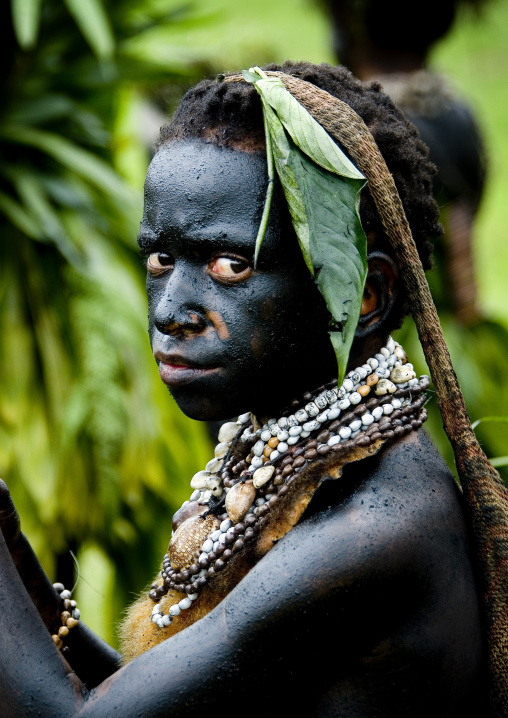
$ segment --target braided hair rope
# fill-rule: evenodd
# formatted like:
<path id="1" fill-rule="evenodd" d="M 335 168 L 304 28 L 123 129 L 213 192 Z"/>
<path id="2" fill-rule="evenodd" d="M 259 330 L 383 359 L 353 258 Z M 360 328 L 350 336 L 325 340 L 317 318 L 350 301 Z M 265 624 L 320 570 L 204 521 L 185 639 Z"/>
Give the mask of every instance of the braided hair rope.
<path id="1" fill-rule="evenodd" d="M 350 106 L 309 82 L 281 72 L 266 71 L 267 76 L 277 76 L 300 103 L 344 149 L 367 179 L 370 192 L 397 260 L 421 343 L 434 385 L 445 431 L 452 446 L 474 540 L 474 554 L 482 589 L 484 627 L 487 635 L 490 709 L 493 718 L 508 718 L 508 492 L 499 474 L 490 463 L 480 447 L 472 428 L 463 397 L 451 360 L 428 284 L 394 180 L 367 126 Z M 241 75 L 226 76 L 227 81 L 244 81 Z"/>

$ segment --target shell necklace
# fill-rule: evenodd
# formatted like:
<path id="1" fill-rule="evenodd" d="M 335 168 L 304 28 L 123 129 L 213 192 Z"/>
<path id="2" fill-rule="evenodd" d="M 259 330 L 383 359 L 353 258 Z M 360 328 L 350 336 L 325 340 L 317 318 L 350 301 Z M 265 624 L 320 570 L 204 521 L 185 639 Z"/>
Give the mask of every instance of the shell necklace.
<path id="1" fill-rule="evenodd" d="M 361 366 L 349 372 L 339 388 L 334 380 L 313 393 L 306 393 L 293 409 L 257 428 L 250 412 L 239 416 L 236 422 L 227 422 L 221 426 L 213 458 L 191 480 L 192 495 L 173 516 L 174 531 L 158 579 L 153 583 L 149 594 L 155 605 L 150 619 L 161 629 L 170 625 L 174 617 L 190 607 L 208 581 L 224 567 L 229 559 L 255 537 L 263 523 L 263 517 L 289 489 L 289 485 L 310 463 L 340 447 L 368 446 L 379 439 L 390 440 L 420 427 L 428 416 L 424 407 L 429 380 L 427 376 L 417 377 L 401 346 L 390 337 L 385 347 Z M 171 589 L 188 595 L 163 613 L 159 601 Z M 235 459 L 231 453 L 239 454 L 244 458 Z"/>

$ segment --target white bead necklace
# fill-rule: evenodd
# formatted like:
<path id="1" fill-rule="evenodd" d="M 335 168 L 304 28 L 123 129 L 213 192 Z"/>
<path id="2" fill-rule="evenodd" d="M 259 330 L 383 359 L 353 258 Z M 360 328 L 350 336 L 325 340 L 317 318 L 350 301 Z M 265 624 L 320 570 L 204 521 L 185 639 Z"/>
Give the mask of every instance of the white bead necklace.
<path id="1" fill-rule="evenodd" d="M 191 480 L 192 496 L 181 506 L 196 502 L 200 506 L 216 505 L 225 498 L 225 511 L 217 518 L 209 515 L 210 532 L 201 521 L 197 534 L 193 529 L 191 517 L 178 528 L 170 542 L 177 554 L 179 539 L 186 549 L 190 545 L 197 549 L 197 560 L 194 564 L 193 585 L 205 585 L 210 556 L 226 554 L 229 546 L 240 551 L 246 539 L 253 537 L 254 529 L 245 528 L 242 522 L 253 524 L 256 513 L 268 509 L 277 498 L 274 493 L 256 497 L 256 492 L 271 480 L 275 471 L 274 462 L 292 450 L 292 446 L 313 435 L 323 437 L 323 427 L 337 419 L 345 412 L 355 412 L 353 419 L 343 424 L 323 443 L 315 442 L 320 453 L 326 453 L 333 447 L 351 440 L 388 419 L 395 411 L 419 411 L 424 401 L 424 395 L 413 406 L 410 399 L 394 397 L 390 398 L 392 394 L 419 395 L 428 385 L 428 377 L 418 379 L 401 346 L 390 337 L 386 345 L 372 358 L 347 374 L 341 386 L 324 389 L 293 414 L 270 419 L 260 428 L 253 430 L 251 413 L 242 414 L 235 422 L 227 422 L 221 426 L 213 457 L 203 470 L 196 473 Z M 224 464 L 234 439 L 241 432 L 240 440 L 251 446 L 240 481 L 231 487 L 224 484 L 225 469 Z M 165 615 L 158 601 L 153 608 L 151 619 L 160 629 L 170 625 L 174 617 L 190 607 L 199 594 L 198 590 L 187 592 L 187 596 L 170 607 Z M 164 581 L 179 575 L 167 553 L 164 561 L 162 573 Z M 376 397 L 375 406 L 356 415 L 362 401 L 369 395 Z M 155 601 L 168 591 L 155 582 L 149 595 Z M 426 417 L 426 411 L 422 408 L 419 415 L 412 421 L 420 426 Z M 237 527 L 244 527 L 239 535 Z M 184 566 L 183 575 L 189 572 Z"/>

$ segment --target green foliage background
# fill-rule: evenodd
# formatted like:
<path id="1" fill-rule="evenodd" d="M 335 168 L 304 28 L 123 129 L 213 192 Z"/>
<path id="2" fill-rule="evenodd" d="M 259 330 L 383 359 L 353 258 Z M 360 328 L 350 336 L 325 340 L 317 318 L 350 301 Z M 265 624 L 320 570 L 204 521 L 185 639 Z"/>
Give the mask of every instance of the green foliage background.
<path id="1" fill-rule="evenodd" d="M 149 158 L 153 106 L 169 110 L 186 87 L 204 75 L 290 58 L 333 62 L 328 22 L 317 5 L 307 0 L 258 0 L 254 14 L 246 3 L 173 0 L 12 0 L 0 8 L 0 33 L 3 68 L 0 84 L 0 475 L 8 482 L 22 517 L 22 524 L 51 578 L 66 562 L 69 546 L 77 553 L 82 578 L 76 590 L 86 622 L 114 643 L 114 625 L 123 607 L 154 574 L 169 537 L 171 515 L 187 494 L 189 477 L 207 460 L 210 449 L 204 428 L 180 415 L 160 381 L 147 344 L 144 272 L 134 246 L 141 210 L 142 181 Z M 493 317 L 508 321 L 504 275 L 508 264 L 508 243 L 504 241 L 508 208 L 504 197 L 508 184 L 508 103 L 506 99 L 508 0 L 492 2 L 481 22 L 466 15 L 436 51 L 433 63 L 450 74 L 476 109 L 487 140 L 491 160 L 488 191 L 478 221 L 476 251 L 482 305 Z M 506 426 L 497 425 L 499 443 L 506 440 Z"/>

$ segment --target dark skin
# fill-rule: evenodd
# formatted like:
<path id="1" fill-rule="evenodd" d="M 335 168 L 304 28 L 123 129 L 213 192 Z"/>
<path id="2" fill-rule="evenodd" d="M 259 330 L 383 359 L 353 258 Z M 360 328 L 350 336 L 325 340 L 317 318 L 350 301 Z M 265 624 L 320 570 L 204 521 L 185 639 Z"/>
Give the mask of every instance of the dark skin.
<path id="1" fill-rule="evenodd" d="M 341 480 L 324 482 L 300 523 L 275 545 L 218 607 L 201 620 L 117 671 L 114 654 L 93 640 L 85 628 L 76 629 L 71 654 L 80 658 L 73 672 L 53 645 L 45 624 L 55 620 L 54 597 L 36 560 L 16 527 L 17 517 L 5 491 L 2 496 L 0 551 L 0 703 L 3 717 L 26 715 L 33 708 L 40 716 L 203 716 L 203 710 L 236 710 L 243 715 L 378 716 L 465 716 L 472 706 L 482 664 L 477 602 L 458 488 L 424 433 L 418 432 L 399 440 L 381 454 L 347 468 Z M 140 242 L 152 265 L 147 279 L 153 351 L 181 362 L 162 369 L 163 378 L 177 378 L 171 390 L 186 413 L 206 420 L 248 409 L 253 385 L 260 389 L 257 411 L 270 413 L 275 389 L 290 395 L 288 345 L 304 389 L 330 375 L 325 352 L 322 369 L 307 347 L 327 349 L 327 315 L 322 305 L 313 323 L 307 304 L 316 307 L 316 287 L 306 279 L 302 259 L 280 230 L 283 221 L 274 214 L 261 265 L 254 271 L 251 261 L 266 178 L 262 159 L 242 152 L 190 143 L 172 144 L 157 156 L 149 173 Z M 353 363 L 367 344 L 382 345 L 386 312 L 393 298 L 397 279 L 390 258 L 374 256 Z M 199 196 L 195 170 L 198 160 L 211 181 L 192 212 L 179 211 Z M 218 231 L 206 226 L 202 200 L 210 218 L 218 211 Z M 212 210 L 213 190 L 220 199 L 222 185 L 223 203 Z M 267 311 L 267 295 L 278 311 Z M 171 183 L 177 163 L 180 181 Z M 227 194 L 233 182 L 237 199 Z"/>
<path id="2" fill-rule="evenodd" d="M 267 180 L 264 155 L 219 150 L 215 145 L 191 141 L 176 143 L 164 148 L 156 155 L 148 172 L 145 188 L 145 210 L 138 241 L 148 260 L 147 286 L 151 345 L 161 373 L 182 411 L 194 419 L 225 419 L 251 409 L 261 415 L 276 411 L 308 386 L 317 386 L 337 369 L 327 334 L 328 317 L 323 303 L 303 262 L 294 235 L 281 231 L 284 224 L 280 201 L 276 203 L 257 269 L 253 267 L 254 239 L 261 215 Z M 308 334 L 318 321 L 317 344 L 298 345 L 299 333 Z M 301 361 L 307 368 L 302 378 Z M 188 173 L 181 173 L 182 164 L 188 168 Z M 286 281 L 290 266 L 291 281 Z"/>

